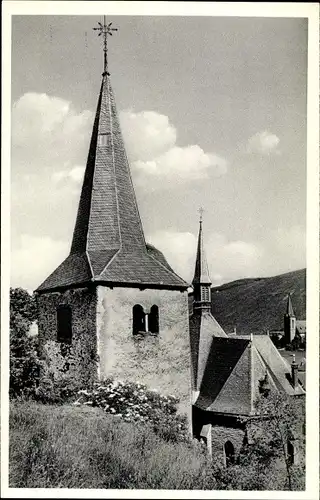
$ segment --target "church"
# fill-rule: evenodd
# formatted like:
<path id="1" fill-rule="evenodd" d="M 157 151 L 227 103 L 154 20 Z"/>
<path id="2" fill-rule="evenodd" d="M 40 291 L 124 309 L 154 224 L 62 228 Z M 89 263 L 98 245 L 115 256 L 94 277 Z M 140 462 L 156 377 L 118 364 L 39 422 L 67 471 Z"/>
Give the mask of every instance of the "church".
<path id="1" fill-rule="evenodd" d="M 291 395 L 300 395 L 304 393 L 298 379 L 295 365 L 289 366 L 277 350 L 268 336 L 242 337 L 228 336 L 211 314 L 211 283 L 204 249 L 202 217 L 200 223 L 193 286 L 193 312 L 189 316 L 188 299 L 188 284 L 172 269 L 161 252 L 146 242 L 140 217 L 110 79 L 107 61 L 107 38 L 113 28 L 105 23 L 98 28 L 104 37 L 104 67 L 75 225 L 69 255 L 36 290 L 39 312 L 39 335 L 41 350 L 48 368 L 56 378 L 67 375 L 84 384 L 110 376 L 123 380 L 140 381 L 166 395 L 173 394 L 180 399 L 179 411 L 188 415 L 190 429 L 195 437 L 205 439 L 208 445 L 218 447 L 225 456 L 232 457 L 239 452 L 245 436 L 245 429 L 238 424 L 238 415 L 251 415 L 262 384 Z"/>

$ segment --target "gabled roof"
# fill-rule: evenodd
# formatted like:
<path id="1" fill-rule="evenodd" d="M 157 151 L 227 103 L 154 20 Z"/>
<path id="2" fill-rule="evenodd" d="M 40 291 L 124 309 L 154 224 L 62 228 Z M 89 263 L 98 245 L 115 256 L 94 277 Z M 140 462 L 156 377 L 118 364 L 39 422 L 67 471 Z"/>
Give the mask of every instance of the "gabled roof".
<path id="1" fill-rule="evenodd" d="M 207 411 L 240 415 L 248 415 L 254 411 L 254 404 L 259 396 L 259 384 L 267 372 L 271 389 L 286 393 L 290 395 L 303 395 L 304 391 L 300 384 L 295 389 L 291 382 L 291 367 L 281 355 L 272 342 L 269 336 L 263 335 L 257 335 L 252 338 L 213 338 L 204 373 L 196 406 Z"/>
<path id="2" fill-rule="evenodd" d="M 70 253 L 67 258 L 40 286 L 37 291 L 42 292 L 62 287 L 77 286 L 87 282 L 108 283 L 135 286 L 152 286 L 165 288 L 186 289 L 189 285 L 173 271 L 162 254 L 155 249 L 147 246 L 145 240 L 120 127 L 114 98 L 108 73 L 104 73 L 100 91 L 78 210 Z"/>
<path id="3" fill-rule="evenodd" d="M 193 390 L 199 390 L 203 377 L 213 337 L 227 337 L 226 333 L 212 315 L 210 311 L 202 310 L 198 310 L 191 315 L 189 319 L 190 346 L 191 350 L 192 371 L 193 377 Z"/>
<path id="4" fill-rule="evenodd" d="M 202 222 L 200 219 L 200 224 L 198 237 L 198 241 L 196 257 L 195 270 L 192 284 L 208 284 L 208 285 L 212 283 L 209 274 L 208 266 L 205 252 L 203 240 Z"/>

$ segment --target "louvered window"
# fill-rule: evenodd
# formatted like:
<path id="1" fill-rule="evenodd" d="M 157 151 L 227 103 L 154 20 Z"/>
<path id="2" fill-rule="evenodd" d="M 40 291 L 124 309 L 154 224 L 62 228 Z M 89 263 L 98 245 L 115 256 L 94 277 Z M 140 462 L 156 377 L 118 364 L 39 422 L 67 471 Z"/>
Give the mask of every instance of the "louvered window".
<path id="1" fill-rule="evenodd" d="M 210 298 L 209 287 L 206 287 L 202 286 L 201 289 L 201 301 L 204 302 L 209 302 L 210 300 Z"/>
<path id="2" fill-rule="evenodd" d="M 103 134 L 99 134 L 98 139 L 98 145 L 101 146 L 107 146 L 109 142 L 109 139 L 110 135 L 105 133 Z"/>

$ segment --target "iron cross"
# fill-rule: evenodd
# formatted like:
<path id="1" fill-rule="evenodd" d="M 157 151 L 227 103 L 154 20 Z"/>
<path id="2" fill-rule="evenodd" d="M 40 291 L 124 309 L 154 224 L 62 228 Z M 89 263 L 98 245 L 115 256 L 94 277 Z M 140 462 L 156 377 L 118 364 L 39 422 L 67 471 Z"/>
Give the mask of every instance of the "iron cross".
<path id="1" fill-rule="evenodd" d="M 118 29 L 116 28 L 112 28 L 112 22 L 106 24 L 106 16 L 103 16 L 103 26 L 99 21 L 98 24 L 99 26 L 92 29 L 99 31 L 98 37 L 99 36 L 103 35 L 103 40 L 104 62 L 104 71 L 103 75 L 107 74 L 109 75 L 108 71 L 107 50 L 108 52 L 107 43 L 108 35 L 112 36 L 112 32 L 114 31 L 118 31 Z"/>
<path id="2" fill-rule="evenodd" d="M 198 210 L 198 211 L 200 215 L 200 222 L 202 222 L 203 218 L 203 214 L 205 210 L 204 211 L 203 207 L 200 207 Z"/>

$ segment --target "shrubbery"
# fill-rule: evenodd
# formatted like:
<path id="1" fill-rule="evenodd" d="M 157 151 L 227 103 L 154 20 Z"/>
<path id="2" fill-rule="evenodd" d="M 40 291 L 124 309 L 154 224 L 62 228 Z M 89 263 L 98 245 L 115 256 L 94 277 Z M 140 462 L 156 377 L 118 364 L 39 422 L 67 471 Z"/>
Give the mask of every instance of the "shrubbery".
<path id="1" fill-rule="evenodd" d="M 172 395 L 167 396 L 159 394 L 156 390 L 149 390 L 147 386 L 140 383 L 117 381 L 110 378 L 101 383 L 95 384 L 92 390 L 80 390 L 78 394 L 80 398 L 73 404 L 78 405 L 83 404 L 101 408 L 107 413 L 121 417 L 125 422 L 139 422 L 151 425 L 154 431 L 164 439 L 174 441 L 188 440 L 187 417 L 177 414 L 177 408 L 178 398 Z"/>

